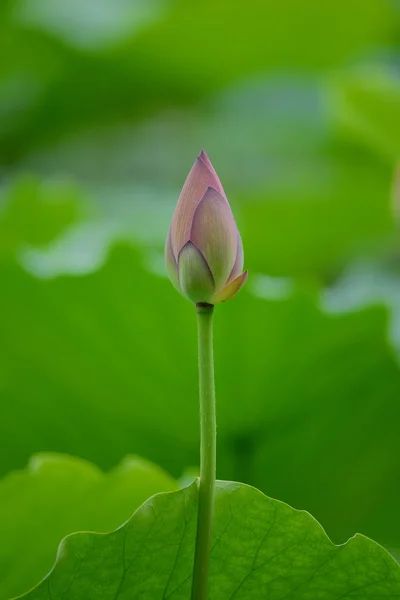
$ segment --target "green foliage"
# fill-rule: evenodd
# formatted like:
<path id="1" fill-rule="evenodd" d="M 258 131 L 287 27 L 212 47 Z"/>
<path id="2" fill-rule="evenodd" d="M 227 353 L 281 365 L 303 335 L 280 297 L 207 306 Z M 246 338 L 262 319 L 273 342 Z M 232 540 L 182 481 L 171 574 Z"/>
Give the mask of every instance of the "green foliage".
<path id="1" fill-rule="evenodd" d="M 400 159 L 400 78 L 394 69 L 383 71 L 377 68 L 371 68 L 339 77 L 334 82 L 332 103 L 335 115 L 344 133 L 359 144 L 364 144 L 374 152 L 376 152 L 392 163 Z"/>
<path id="2" fill-rule="evenodd" d="M 197 6 L 181 1 L 175 2 L 165 1 L 162 16 L 140 30 L 134 29 L 111 46 L 94 52 L 83 49 L 57 35 L 57 27 L 48 32 L 39 26 L 32 27 L 15 1 L 11 2 L 16 10 L 5 14 L 0 27 L 0 54 L 8 58 L 1 63 L 0 74 L 4 82 L 5 120 L 2 128 L 0 161 L 6 164 L 14 164 L 33 150 L 88 127 L 115 123 L 125 119 L 133 123 L 164 107 L 192 105 L 208 93 L 249 75 L 295 69 L 301 74 L 335 68 L 373 46 L 395 41 L 395 9 L 383 0 L 353 0 L 350 8 L 332 0 L 323 4 L 316 0 L 293 0 L 266 6 L 264 0 L 252 0 L 245 5 L 240 3 L 227 12 L 225 3 L 208 0 Z"/>
<path id="3" fill-rule="evenodd" d="M 356 160 L 351 154 L 345 159 L 340 159 L 335 155 L 326 158 L 323 164 L 315 167 L 314 176 L 293 186 L 292 190 L 270 190 L 241 204 L 242 228 L 246 249 L 246 266 L 251 270 L 278 276 L 313 277 L 328 281 L 335 277 L 350 259 L 380 244 L 394 233 L 394 223 L 389 201 L 392 171 L 386 167 L 372 168 L 373 162 L 365 157 Z"/>
<path id="4" fill-rule="evenodd" d="M 150 496 L 157 492 L 175 490 L 177 483 L 157 466 L 136 457 L 126 457 L 120 465 L 105 475 L 95 466 L 82 460 L 60 455 L 46 454 L 34 456 L 30 461 L 27 469 L 10 474 L 0 481 L 0 599 L 5 600 L 27 591 L 43 578 L 53 565 L 56 555 L 56 548 L 64 536 L 76 531 L 87 531 L 106 532 L 114 529 L 129 518 L 138 507 Z"/>
<path id="5" fill-rule="evenodd" d="M 82 201 L 82 196 L 74 185 L 59 181 L 45 183 L 34 177 L 21 177 L 5 189 L 0 199 L 0 260 L 12 259 L 22 246 L 45 246 L 61 233 L 65 228 L 77 222 L 84 214 L 84 207 Z"/>
<path id="6" fill-rule="evenodd" d="M 219 85 L 245 74 L 259 72 L 265 69 L 320 69 L 339 64 L 369 43 L 390 38 L 393 33 L 391 19 L 394 15 L 390 7 L 381 0 L 377 2 L 353 0 L 351 14 L 347 15 L 341 3 L 331 1 L 323 5 L 317 0 L 290 0 L 284 5 L 276 3 L 268 8 L 268 19 L 255 19 L 255 15 L 266 16 L 265 5 L 262 0 L 251 0 L 248 5 L 238 4 L 233 11 L 227 11 L 224 3 L 214 3 L 208 0 L 194 7 L 181 0 L 175 3 L 166 18 L 142 33 L 132 44 L 134 49 L 146 49 L 146 57 L 154 60 L 156 55 L 159 62 L 170 65 L 175 79 L 175 85 L 179 85 L 179 78 L 184 77 L 186 81 L 197 76 L 197 86 Z M 165 49 L 161 54 L 155 44 L 155 40 Z M 326 28 L 326 19 L 331 26 Z M 205 29 L 208 33 L 205 40 Z"/>
<path id="7" fill-rule="evenodd" d="M 119 525 L 148 494 L 176 486 L 173 480 L 141 462 L 103 475 L 96 468 L 110 469 L 133 451 L 157 462 L 176 476 L 198 462 L 198 413 L 195 315 L 192 307 L 161 277 L 162 249 L 176 197 L 197 151 L 204 146 L 214 162 L 233 207 L 243 239 L 250 280 L 238 299 L 216 309 L 215 322 L 219 476 L 249 482 L 271 495 L 314 513 L 337 543 L 360 530 L 392 548 L 400 548 L 400 458 L 400 365 L 388 338 L 389 320 L 394 340 L 393 310 L 398 310 L 398 235 L 389 200 L 393 166 L 400 154 L 399 79 L 396 70 L 400 16 L 397 3 L 384 0 L 305 0 L 232 2 L 169 0 L 124 1 L 3 0 L 0 5 L 0 398 L 0 475 L 23 467 L 33 452 L 68 452 L 92 461 L 97 467 L 71 459 L 40 458 L 28 472 L 7 475 L 0 485 L 0 600 L 26 590 L 50 569 L 60 537 L 80 528 L 104 531 Z M 291 560 L 291 572 L 270 584 L 269 599 L 326 598 L 350 597 L 395 598 L 400 592 L 377 587 L 325 589 L 322 579 L 345 585 L 337 573 L 376 578 L 394 565 L 383 551 L 360 536 L 336 550 L 311 519 L 240 485 L 228 497 L 240 505 L 241 530 L 229 527 L 216 546 L 211 598 L 229 597 L 250 572 L 255 557 L 251 544 L 262 535 L 273 505 L 290 517 L 291 529 L 261 550 L 269 553 L 291 536 L 320 536 L 320 552 L 330 561 L 318 571 L 313 546 L 296 546 L 270 560 L 276 570 Z M 61 553 L 47 593 L 77 599 L 77 586 L 90 584 L 96 560 L 104 577 L 98 597 L 116 584 L 103 568 L 102 546 L 121 573 L 121 554 L 113 553 L 125 531 L 146 527 L 153 517 L 148 504 L 126 528 L 108 536 L 81 535 L 67 539 L 63 550 L 77 547 L 85 558 L 88 580 L 80 569 L 71 583 L 75 555 Z M 152 567 L 165 558 L 163 592 L 177 598 L 188 591 L 190 551 L 172 567 L 184 522 L 181 498 L 194 511 L 195 488 L 156 499 L 152 505 L 174 503 L 164 520 L 173 541 L 151 555 Z M 242 553 L 222 582 L 216 579 L 229 541 L 247 535 L 249 568 Z M 219 493 L 216 536 L 227 519 L 226 490 Z M 233 598 L 259 598 L 260 582 L 250 596 L 251 574 Z M 94 196 L 103 218 L 90 219 L 85 196 Z M 320 307 L 329 295 L 328 305 L 342 311 L 330 316 Z M 129 597 L 131 570 L 119 591 Z M 245 513 L 240 494 L 259 514 Z M 359 551 L 363 562 L 350 563 Z M 135 232 L 133 248 L 125 239 Z M 46 595 L 45 584 L 34 593 Z"/>
<path id="8" fill-rule="evenodd" d="M 366 600 L 393 599 L 400 597 L 400 567 L 384 549 L 365 537 L 357 535 L 342 546 L 334 546 L 318 523 L 306 512 L 296 511 L 287 505 L 268 498 L 253 488 L 232 482 L 218 482 L 217 488 L 209 589 L 209 597 L 215 600 L 257 600 L 267 597 L 271 600 L 334 600 L 361 597 Z M 80 600 L 84 598 L 107 600 L 134 598 L 184 600 L 189 599 L 197 510 L 197 486 L 194 482 L 191 487 L 169 494 L 159 494 L 143 505 L 126 525 L 109 535 L 77 534 L 66 538 L 60 547 L 55 568 L 41 584 L 24 598 L 31 600 Z"/>
<path id="9" fill-rule="evenodd" d="M 400 371 L 386 339 L 387 314 L 378 306 L 355 314 L 329 317 L 320 312 L 307 288 L 295 290 L 287 299 L 274 301 L 254 298 L 250 284 L 238 299 L 216 308 L 215 325 L 219 474 L 246 481 L 277 497 L 314 512 L 337 542 L 359 530 L 395 547 L 400 539 L 398 518 L 399 422 L 398 401 L 400 386 Z M 186 466 L 198 464 L 198 411 L 195 313 L 191 304 L 177 294 L 168 280 L 157 277 L 142 267 L 139 255 L 127 246 L 116 247 L 103 267 L 90 275 L 40 280 L 13 263 L 2 269 L 3 292 L 0 299 L 1 332 L 2 382 L 0 396 L 3 407 L 0 432 L 5 447 L 12 447 L 14 452 L 0 455 L 2 473 L 23 466 L 32 452 L 47 448 L 84 457 L 107 469 L 118 462 L 123 455 L 132 452 L 148 457 L 178 476 Z"/>

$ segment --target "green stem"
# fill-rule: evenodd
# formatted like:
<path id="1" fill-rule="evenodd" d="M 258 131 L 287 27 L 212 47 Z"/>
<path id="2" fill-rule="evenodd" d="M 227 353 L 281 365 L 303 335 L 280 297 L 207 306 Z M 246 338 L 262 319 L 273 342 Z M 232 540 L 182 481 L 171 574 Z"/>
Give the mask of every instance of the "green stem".
<path id="1" fill-rule="evenodd" d="M 214 371 L 212 326 L 213 306 L 202 303 L 197 305 L 198 339 L 199 371 L 200 411 L 200 476 L 198 516 L 191 600 L 206 600 L 211 544 L 212 523 L 214 506 L 216 467 L 216 428 L 215 405 Z"/>

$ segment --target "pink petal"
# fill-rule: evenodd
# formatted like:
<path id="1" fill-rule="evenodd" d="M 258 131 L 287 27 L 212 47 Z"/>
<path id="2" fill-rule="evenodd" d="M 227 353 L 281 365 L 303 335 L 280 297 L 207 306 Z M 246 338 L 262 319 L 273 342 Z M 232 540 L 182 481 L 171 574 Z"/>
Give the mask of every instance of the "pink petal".
<path id="1" fill-rule="evenodd" d="M 239 231 L 237 231 L 237 249 L 235 262 L 231 272 L 228 278 L 227 283 L 228 283 L 237 277 L 241 273 L 242 273 L 244 261 L 244 257 L 243 246 L 241 238 Z"/>
<path id="2" fill-rule="evenodd" d="M 181 192 L 173 217 L 171 227 L 171 233 L 172 247 L 175 257 L 177 257 L 181 249 L 189 239 L 192 223 L 194 213 L 207 188 L 212 187 L 218 191 L 225 197 L 224 191 L 217 175 L 205 153 L 198 156 L 186 180 Z"/>
<path id="3" fill-rule="evenodd" d="M 201 251 L 211 271 L 217 289 L 226 283 L 234 264 L 237 252 L 237 227 L 229 205 L 219 192 L 210 187 L 204 195 L 193 216 L 193 223 L 189 238 Z"/>
<path id="4" fill-rule="evenodd" d="M 208 156 L 203 149 L 198 156 L 198 158 L 202 160 L 205 165 L 214 176 L 218 182 L 219 183 L 220 189 L 216 186 L 215 185 L 211 186 L 218 190 L 224 198 L 228 201 L 225 193 L 221 183 L 215 170 Z"/>
<path id="5" fill-rule="evenodd" d="M 201 252 L 190 240 L 184 246 L 180 252 L 178 259 L 179 279 L 180 287 L 184 295 L 191 301 L 196 303 L 201 302 L 205 302 L 209 303 L 215 291 L 214 280 L 206 261 Z"/>
<path id="6" fill-rule="evenodd" d="M 181 293 L 178 276 L 178 267 L 172 250 L 171 237 L 171 231 L 170 229 L 166 240 L 165 251 L 165 259 L 166 269 L 169 277 L 171 281 L 177 290 Z"/>
<path id="7" fill-rule="evenodd" d="M 227 301 L 236 295 L 246 282 L 248 276 L 248 272 L 247 270 L 232 281 L 221 290 L 214 295 L 211 301 L 212 304 L 216 304 Z"/>

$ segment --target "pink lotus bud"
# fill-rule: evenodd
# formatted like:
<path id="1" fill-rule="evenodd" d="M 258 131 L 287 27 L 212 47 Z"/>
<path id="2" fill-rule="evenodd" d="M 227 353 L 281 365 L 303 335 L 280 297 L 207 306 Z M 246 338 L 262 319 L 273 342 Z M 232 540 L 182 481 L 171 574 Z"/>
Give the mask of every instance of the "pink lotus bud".
<path id="1" fill-rule="evenodd" d="M 230 206 L 218 177 L 207 155 L 201 150 L 186 180 L 178 200 L 167 239 L 165 251 L 167 272 L 172 282 L 179 291 L 192 302 L 214 304 L 228 300 L 234 296 L 244 284 L 247 278 L 247 271 L 242 272 L 244 259 L 242 242 Z"/>

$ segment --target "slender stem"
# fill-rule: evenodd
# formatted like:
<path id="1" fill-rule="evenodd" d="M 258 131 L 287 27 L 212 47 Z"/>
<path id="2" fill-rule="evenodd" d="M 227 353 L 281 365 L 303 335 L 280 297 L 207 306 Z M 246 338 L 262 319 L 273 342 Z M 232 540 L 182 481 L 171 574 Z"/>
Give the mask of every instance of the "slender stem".
<path id="1" fill-rule="evenodd" d="M 211 543 L 212 524 L 214 505 L 216 466 L 216 427 L 213 347 L 212 322 L 213 309 L 212 305 L 202 303 L 197 305 L 198 339 L 199 372 L 200 412 L 200 434 L 201 439 L 200 452 L 200 480 L 197 530 L 191 600 L 206 600 Z"/>

